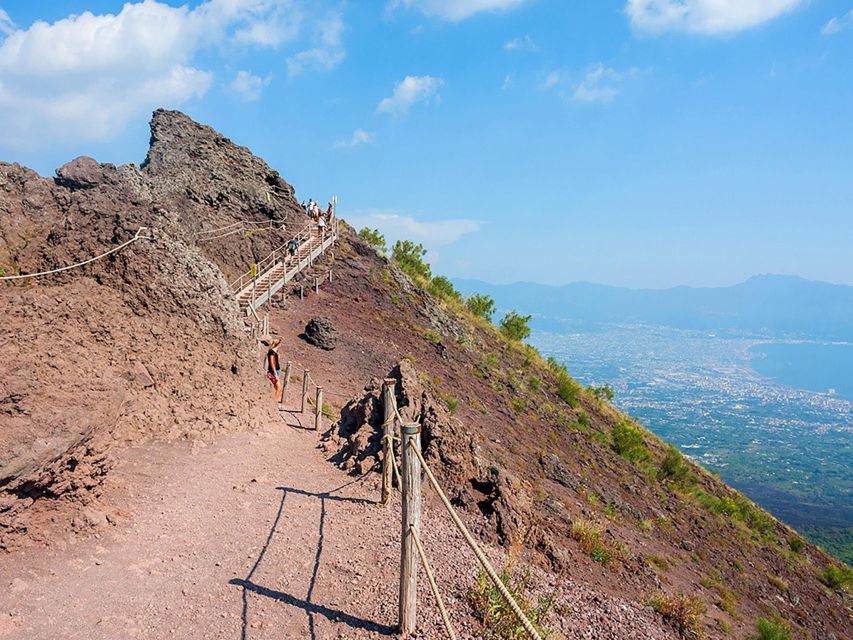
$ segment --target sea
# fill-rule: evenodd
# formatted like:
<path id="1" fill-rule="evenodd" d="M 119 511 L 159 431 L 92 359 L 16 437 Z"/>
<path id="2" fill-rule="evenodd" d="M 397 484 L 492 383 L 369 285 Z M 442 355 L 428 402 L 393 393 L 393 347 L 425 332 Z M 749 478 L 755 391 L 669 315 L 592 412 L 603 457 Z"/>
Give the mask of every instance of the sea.
<path id="1" fill-rule="evenodd" d="M 762 336 L 704 332 L 641 324 L 591 324 L 562 322 L 548 324 L 548 330 L 535 330 L 530 340 L 542 353 L 565 363 L 575 379 L 585 384 L 608 384 L 615 390 L 614 404 L 770 511 L 846 561 L 853 564 L 853 344 L 779 340 Z"/>

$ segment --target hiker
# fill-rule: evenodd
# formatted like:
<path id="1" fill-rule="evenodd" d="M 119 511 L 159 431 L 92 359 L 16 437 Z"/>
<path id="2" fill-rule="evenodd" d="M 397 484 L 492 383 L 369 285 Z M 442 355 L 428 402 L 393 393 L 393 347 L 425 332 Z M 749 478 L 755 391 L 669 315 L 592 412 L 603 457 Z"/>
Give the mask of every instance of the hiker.
<path id="1" fill-rule="evenodd" d="M 308 204 L 305 208 L 306 216 L 308 217 L 312 217 L 313 210 L 314 204 L 313 199 L 309 198 Z"/>
<path id="2" fill-rule="evenodd" d="M 293 257 L 298 249 L 299 243 L 298 238 L 293 238 L 289 243 L 288 248 L 289 256 Z"/>
<path id="3" fill-rule="evenodd" d="M 326 221 L 323 215 L 319 215 L 317 222 L 318 226 L 318 229 L 321 235 L 324 234 L 326 225 Z"/>
<path id="4" fill-rule="evenodd" d="M 275 339 L 270 342 L 266 357 L 267 369 L 267 376 L 274 386 L 274 396 L 276 401 L 279 401 L 282 387 L 280 364 L 278 350 L 281 340 Z"/>

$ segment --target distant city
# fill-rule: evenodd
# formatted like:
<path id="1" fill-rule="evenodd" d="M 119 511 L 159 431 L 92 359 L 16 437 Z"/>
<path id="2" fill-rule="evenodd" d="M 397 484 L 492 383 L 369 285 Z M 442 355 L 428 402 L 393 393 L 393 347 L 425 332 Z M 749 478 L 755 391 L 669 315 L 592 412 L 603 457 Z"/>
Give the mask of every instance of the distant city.
<path id="1" fill-rule="evenodd" d="M 853 561 L 853 402 L 826 390 L 820 392 L 791 387 L 760 375 L 753 367 L 766 340 L 648 325 L 585 325 L 567 323 L 564 332 L 536 331 L 530 341 L 544 353 L 566 363 L 572 375 L 585 384 L 609 383 L 615 391 L 615 404 L 737 488 L 847 562 Z M 853 346 L 837 345 L 852 351 Z"/>

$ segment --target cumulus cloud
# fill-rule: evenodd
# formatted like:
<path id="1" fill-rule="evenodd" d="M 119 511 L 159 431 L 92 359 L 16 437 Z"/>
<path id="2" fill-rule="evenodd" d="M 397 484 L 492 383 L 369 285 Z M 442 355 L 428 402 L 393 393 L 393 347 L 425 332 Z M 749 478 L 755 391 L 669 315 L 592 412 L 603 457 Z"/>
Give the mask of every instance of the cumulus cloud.
<path id="1" fill-rule="evenodd" d="M 428 221 L 419 220 L 412 216 L 392 211 L 358 211 L 348 217 L 348 222 L 357 228 L 367 226 L 371 228 L 378 228 L 386 237 L 389 243 L 406 239 L 423 244 L 429 250 L 434 252 L 437 248 L 455 243 L 465 235 L 479 231 L 484 223 L 478 220 L 462 218 Z"/>
<path id="2" fill-rule="evenodd" d="M 495 12 L 508 11 L 520 7 L 529 0 L 391 0 L 387 5 L 388 9 L 392 11 L 398 7 L 414 8 L 419 10 L 426 15 L 441 18 L 448 21 L 457 22 L 482 12 Z"/>
<path id="3" fill-rule="evenodd" d="M 334 13 L 319 23 L 318 28 L 317 46 L 300 52 L 287 60 L 288 70 L 289 75 L 295 76 L 307 69 L 315 69 L 325 71 L 331 70 L 343 61 L 346 55 L 342 42 L 342 36 L 344 29 L 344 24 L 340 14 Z"/>
<path id="4" fill-rule="evenodd" d="M 335 143 L 335 148 L 350 148 L 358 146 L 362 144 L 368 143 L 373 141 L 375 134 L 360 128 L 357 128 L 353 133 L 350 138 L 339 141 Z"/>
<path id="5" fill-rule="evenodd" d="M 680 31 L 712 35 L 723 35 L 733 33 L 756 26 L 791 11 L 805 2 L 805 0 L 627 0 L 625 11 L 634 27 L 641 31 L 656 34 L 669 31 Z"/>
<path id="6" fill-rule="evenodd" d="M 205 48 L 226 46 L 274 47 L 294 36 L 299 17 L 291 0 L 207 0 L 192 10 L 185 5 L 176 7 L 154 0 L 125 4 L 118 14 L 96 14 L 86 12 L 50 23 L 39 21 L 26 29 L 13 29 L 0 44 L 0 145 L 21 148 L 35 148 L 56 142 L 105 141 L 121 131 L 130 119 L 157 106 L 174 106 L 205 94 L 213 82 L 213 73 L 195 66 L 194 57 Z M 288 18 L 288 9 L 293 9 L 292 19 Z"/>
<path id="7" fill-rule="evenodd" d="M 228 87 L 244 102 L 250 102 L 255 101 L 260 98 L 263 88 L 268 85 L 271 79 L 270 77 L 262 78 L 249 72 L 244 70 L 239 70 Z"/>
<path id="8" fill-rule="evenodd" d="M 538 50 L 536 43 L 530 35 L 527 34 L 522 37 L 517 37 L 509 41 L 504 44 L 504 49 L 508 51 L 517 51 L 534 52 Z"/>
<path id="9" fill-rule="evenodd" d="M 431 76 L 406 76 L 403 80 L 397 83 L 391 96 L 383 99 L 377 107 L 377 113 L 387 113 L 393 115 L 405 114 L 416 102 L 435 100 L 440 100 L 438 93 L 439 88 L 443 85 L 443 79 Z"/>
<path id="10" fill-rule="evenodd" d="M 834 35 L 852 26 L 853 26 L 853 8 L 849 12 L 839 17 L 833 17 L 823 28 L 821 32 L 824 35 Z"/>

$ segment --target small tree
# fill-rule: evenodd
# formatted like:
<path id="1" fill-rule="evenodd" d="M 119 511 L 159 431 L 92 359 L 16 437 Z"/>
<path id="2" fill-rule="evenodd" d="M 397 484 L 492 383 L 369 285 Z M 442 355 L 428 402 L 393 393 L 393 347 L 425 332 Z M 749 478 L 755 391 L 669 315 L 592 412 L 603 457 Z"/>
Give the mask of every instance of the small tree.
<path id="1" fill-rule="evenodd" d="M 650 455 L 645 443 L 642 433 L 639 429 L 633 426 L 630 422 L 623 420 L 616 424 L 613 429 L 612 438 L 612 448 L 623 457 L 633 462 L 643 462 L 649 459 Z"/>
<path id="2" fill-rule="evenodd" d="M 437 276 L 432 279 L 429 286 L 429 290 L 433 295 L 445 300 L 452 299 L 461 299 L 461 295 L 455 288 L 449 278 L 445 276 Z"/>
<path id="3" fill-rule="evenodd" d="M 397 263 L 403 271 L 412 277 L 427 280 L 431 280 L 431 266 L 423 260 L 427 250 L 420 244 L 415 245 L 412 241 L 406 240 L 396 242 L 392 250 L 392 257 Z"/>
<path id="4" fill-rule="evenodd" d="M 527 339 L 530 335 L 531 331 L 528 324 L 533 316 L 523 316 L 514 311 L 506 312 L 506 314 L 500 323 L 501 332 L 511 340 L 519 341 Z"/>
<path id="5" fill-rule="evenodd" d="M 378 229 L 371 229 L 366 227 L 359 231 L 359 236 L 363 239 L 373 248 L 379 253 L 384 254 L 387 252 L 387 247 L 384 235 L 380 233 Z"/>
<path id="6" fill-rule="evenodd" d="M 466 303 L 468 308 L 474 315 L 490 321 L 496 309 L 496 305 L 494 299 L 487 295 L 475 293 L 468 297 Z"/>

